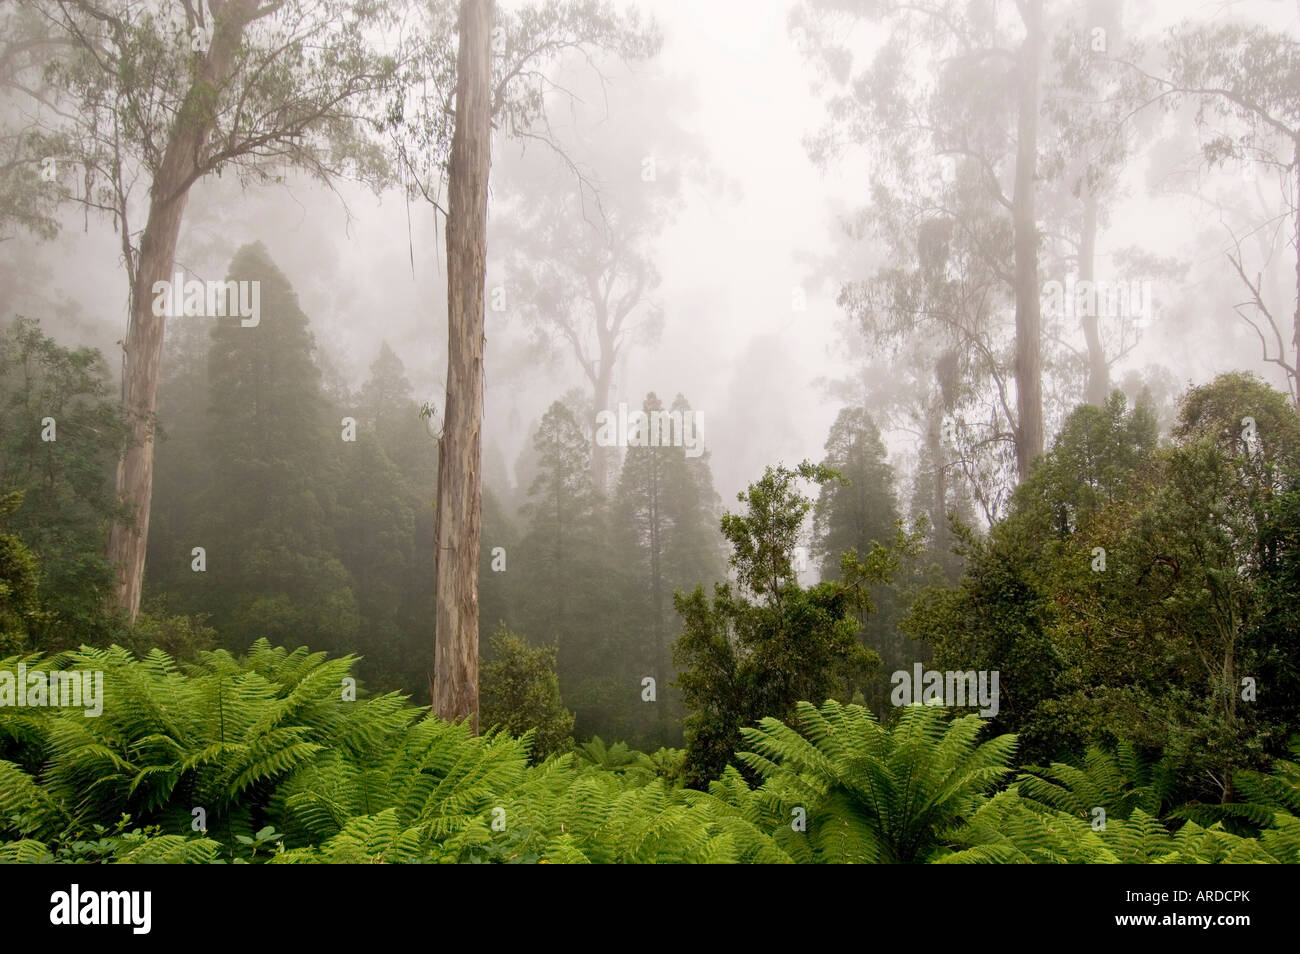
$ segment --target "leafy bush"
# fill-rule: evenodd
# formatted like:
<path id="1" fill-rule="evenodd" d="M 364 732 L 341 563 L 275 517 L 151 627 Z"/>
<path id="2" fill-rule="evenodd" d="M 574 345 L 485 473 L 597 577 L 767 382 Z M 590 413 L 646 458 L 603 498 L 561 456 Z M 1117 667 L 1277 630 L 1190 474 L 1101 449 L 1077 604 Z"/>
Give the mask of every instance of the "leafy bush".
<path id="1" fill-rule="evenodd" d="M 517 635 L 509 632 L 503 624 L 490 642 L 493 659 L 482 667 L 480 723 L 489 726 L 498 726 L 515 736 L 531 732 L 533 761 L 541 761 L 551 754 L 572 747 L 574 715 L 564 707 L 555 670 L 556 648 L 548 646 L 532 648 Z"/>

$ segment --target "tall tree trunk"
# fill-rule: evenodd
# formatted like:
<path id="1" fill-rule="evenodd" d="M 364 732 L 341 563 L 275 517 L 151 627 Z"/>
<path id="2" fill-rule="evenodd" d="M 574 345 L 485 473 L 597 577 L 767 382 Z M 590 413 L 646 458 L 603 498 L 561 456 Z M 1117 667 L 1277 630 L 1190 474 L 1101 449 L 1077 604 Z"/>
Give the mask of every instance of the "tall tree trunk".
<path id="1" fill-rule="evenodd" d="M 151 507 L 155 421 L 164 333 L 164 317 L 153 315 L 154 283 L 171 280 L 175 252 L 190 187 L 201 174 L 198 163 L 201 150 L 213 128 L 209 90 L 229 80 L 242 34 L 257 5 L 253 0 L 228 3 L 217 18 L 207 58 L 186 96 L 150 190 L 150 206 L 130 291 L 128 332 L 126 337 L 123 400 L 130 428 L 130 441 L 117 465 L 115 493 L 127 512 L 110 525 L 108 556 L 117 573 L 113 602 L 134 624 L 139 611 Z M 173 289 L 173 301 L 181 300 L 181 289 Z"/>
<path id="2" fill-rule="evenodd" d="M 1094 313 L 1083 316 L 1082 323 L 1088 353 L 1088 377 L 1085 395 L 1087 403 L 1099 407 L 1105 404 L 1109 393 L 1109 368 L 1099 334 L 1099 320 L 1094 308 L 1090 310 Z M 1095 249 L 1097 233 L 1098 203 L 1095 195 L 1085 180 L 1084 191 L 1083 224 L 1079 252 L 1079 281 L 1094 282 L 1095 260 Z"/>
<path id="3" fill-rule="evenodd" d="M 469 720 L 474 733 L 478 731 L 478 577 L 481 528 L 481 427 L 483 406 L 484 297 L 486 248 L 486 211 L 490 153 L 490 45 L 493 16 L 493 0 L 462 0 L 459 14 L 456 107 L 448 180 L 447 254 L 448 314 L 448 361 L 444 431 L 439 455 L 435 545 L 436 605 L 435 656 L 431 690 L 434 714 L 445 720 Z"/>
<path id="4" fill-rule="evenodd" d="M 1042 0 L 1023 0 L 1021 7 L 1026 33 L 1017 64 L 1018 92 L 1017 153 L 1012 213 L 1014 234 L 1016 339 L 1015 348 L 1015 371 L 1017 390 L 1017 463 L 1020 480 L 1027 478 L 1033 461 L 1043 452 L 1043 432 L 1040 292 L 1038 278 L 1038 238 L 1035 214 L 1035 188 L 1039 95 L 1039 62 L 1043 45 L 1042 22 Z"/>
<path id="5" fill-rule="evenodd" d="M 1110 392 L 1109 366 L 1099 334 L 1099 319 L 1095 313 L 1082 318 L 1088 358 L 1088 376 L 1085 393 L 1085 402 L 1099 407 L 1105 404 Z M 1094 168 L 1090 163 L 1085 170 L 1082 183 L 1083 215 L 1078 268 L 1080 282 L 1095 280 L 1095 252 L 1098 229 L 1099 202 L 1095 191 Z M 1088 0 L 1086 20 L 1087 27 L 1103 29 L 1110 49 L 1118 49 L 1121 44 L 1123 19 L 1122 10 L 1123 0 Z"/>
<path id="6" fill-rule="evenodd" d="M 1296 178 L 1295 238 L 1296 256 L 1296 303 L 1293 321 L 1293 343 L 1294 352 L 1291 364 L 1294 371 L 1292 375 L 1293 395 L 1297 408 L 1300 409 L 1300 132 L 1294 138 L 1294 149 L 1293 153 Z"/>

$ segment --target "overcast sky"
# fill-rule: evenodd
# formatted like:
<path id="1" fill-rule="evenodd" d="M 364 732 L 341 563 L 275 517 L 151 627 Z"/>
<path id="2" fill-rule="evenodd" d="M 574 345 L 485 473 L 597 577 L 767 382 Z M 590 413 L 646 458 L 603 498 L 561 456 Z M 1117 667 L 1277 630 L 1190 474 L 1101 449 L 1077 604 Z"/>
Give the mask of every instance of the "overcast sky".
<path id="1" fill-rule="evenodd" d="M 636 404 L 652 388 L 666 401 L 681 391 L 702 414 L 718 489 L 727 503 L 769 463 L 819 457 L 838 405 L 815 382 L 846 375 L 833 282 L 812 280 L 818 262 L 852 260 L 834 226 L 835 213 L 859 204 L 870 181 L 863 155 L 824 172 L 809 161 L 801 140 L 822 122 L 822 104 L 811 88 L 812 75 L 789 39 L 785 0 L 658 0 L 640 5 L 660 22 L 666 42 L 657 61 L 611 74 L 615 85 L 655 80 L 674 92 L 660 106 L 690 133 L 724 188 L 689 183 L 680 214 L 655 247 L 665 325 L 659 344 L 632 352 L 617 376 L 612 401 Z M 323 348 L 351 383 L 359 383 L 383 339 L 398 351 L 421 398 L 441 399 L 446 330 L 441 231 L 428 207 L 343 187 L 351 220 L 335 195 L 304 181 L 241 193 L 233 181 L 208 179 L 195 188 L 179 257 L 200 278 L 220 277 L 234 250 L 247 241 L 262 240 L 295 287 Z M 1223 228 L 1200 200 L 1175 196 L 1152 199 L 1151 165 L 1144 157 L 1129 170 L 1129 199 L 1118 205 L 1100 241 L 1099 255 L 1133 244 L 1192 262 L 1186 285 L 1167 294 L 1162 316 L 1128 366 L 1159 360 L 1181 380 L 1206 380 L 1215 371 L 1242 366 L 1262 373 L 1257 344 L 1223 306 L 1231 277 L 1218 247 Z M 71 217 L 59 241 L 20 252 L 47 273 L 82 313 L 61 326 L 108 350 L 124 334 L 126 287 L 111 228 Z M 512 464 L 530 429 L 550 401 L 582 381 L 573 365 L 543 363 L 527 374 L 514 373 L 525 340 L 521 331 L 488 314 L 488 437 Z M 1258 0 L 1250 4 L 1158 3 L 1140 10 L 1140 22 L 1150 29 L 1185 17 L 1207 20 L 1244 11 L 1274 25 L 1296 22 L 1300 7 L 1294 0 Z M 1251 199 L 1239 177 L 1200 175 L 1202 194 Z M 1274 286 L 1284 295 L 1291 250 L 1269 267 Z M 666 167 L 701 157 L 668 153 L 653 157 Z M 801 286 L 807 308 L 795 311 L 791 292 Z M 895 436 L 890 448 L 905 455 L 905 442 Z M 1282 298 L 1281 313 L 1288 314 L 1295 301 Z"/>

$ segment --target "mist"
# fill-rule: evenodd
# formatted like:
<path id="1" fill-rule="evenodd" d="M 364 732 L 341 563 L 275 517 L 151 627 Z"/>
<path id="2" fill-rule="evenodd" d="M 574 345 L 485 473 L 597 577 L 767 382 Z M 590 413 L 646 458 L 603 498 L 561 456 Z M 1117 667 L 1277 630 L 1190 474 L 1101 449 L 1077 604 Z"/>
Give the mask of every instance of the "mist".
<path id="1" fill-rule="evenodd" d="M 70 754 L 0 726 L 0 754 L 36 788 L 104 776 L 95 825 L 131 811 L 185 837 L 199 861 L 282 849 L 315 860 L 349 860 L 345 826 L 378 813 L 350 800 L 381 754 L 397 788 L 410 746 L 514 760 L 503 773 L 573 772 L 573 785 L 642 785 L 685 807 L 696 793 L 724 787 L 753 821 L 733 860 L 1044 860 L 1028 835 L 1004 858 L 965 812 L 960 844 L 943 827 L 900 847 L 874 818 L 842 859 L 790 840 L 786 785 L 807 773 L 772 721 L 826 744 L 821 719 L 865 747 L 875 731 L 939 738 L 974 717 L 1005 772 L 1109 758 L 1177 782 L 1111 811 L 1121 829 L 1135 803 L 1176 836 L 1179 805 L 1237 805 L 1293 752 L 1300 453 L 1300 6 L 1290 0 L 1190 4 L 1173 0 L 945 0 L 916 4 L 846 0 L 696 0 L 224 3 L 14 0 L 0 12 L 0 387 L 0 653 L 5 665 L 93 670 L 105 679 L 95 724 L 122 719 L 121 740 L 164 690 L 195 720 L 155 757 L 176 770 L 155 783 L 148 763 L 44 770 Z M 251 734 L 276 722 L 263 705 L 315 698 L 266 762 L 227 769 L 249 783 L 210 805 L 212 830 L 184 827 L 204 744 L 224 744 L 225 692 L 237 693 Z M 446 830 L 411 815 L 408 860 L 497 860 L 493 811 L 509 799 L 490 782 Z M 538 821 L 509 858 L 645 861 Z M 1116 846 L 1061 796 L 1078 857 L 1091 862 Z M 1229 833 L 1242 858 L 1266 845 L 1258 800 Z M 356 738 L 327 714 L 335 704 L 370 707 Z M 1030 798 L 992 775 L 962 798 Z M 320 778 L 340 788 L 327 810 L 310 801 Z M 19 686 L 5 705 L 44 707 Z M 34 841 L 58 851 L 54 822 Z"/>

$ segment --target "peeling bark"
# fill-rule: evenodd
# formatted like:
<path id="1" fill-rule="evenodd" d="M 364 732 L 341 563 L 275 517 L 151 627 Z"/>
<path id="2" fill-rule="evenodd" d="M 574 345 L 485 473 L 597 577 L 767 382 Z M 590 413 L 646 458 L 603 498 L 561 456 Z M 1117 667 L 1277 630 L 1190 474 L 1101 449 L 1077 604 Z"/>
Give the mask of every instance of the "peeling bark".
<path id="1" fill-rule="evenodd" d="M 448 181 L 447 254 L 448 316 L 448 361 L 444 428 L 439 457 L 435 544 L 436 608 L 434 671 L 430 683 L 434 715 L 449 721 L 469 720 L 475 734 L 478 730 L 478 579 L 482 507 L 481 434 L 484 394 L 483 376 L 487 190 L 490 161 L 490 47 L 493 16 L 493 0 L 461 0 L 455 117 Z"/>

